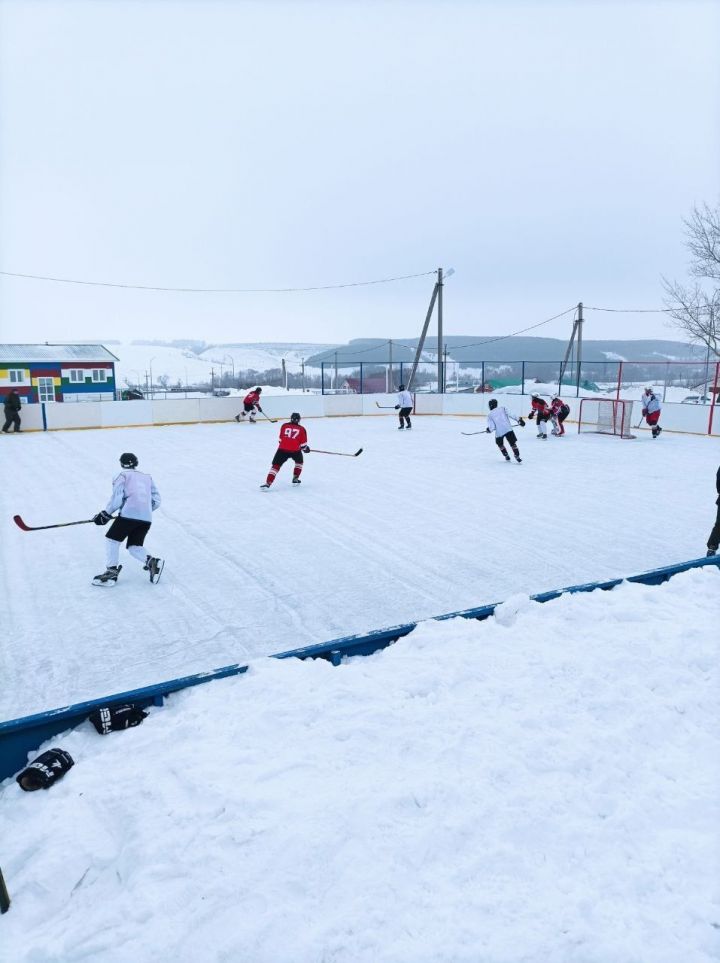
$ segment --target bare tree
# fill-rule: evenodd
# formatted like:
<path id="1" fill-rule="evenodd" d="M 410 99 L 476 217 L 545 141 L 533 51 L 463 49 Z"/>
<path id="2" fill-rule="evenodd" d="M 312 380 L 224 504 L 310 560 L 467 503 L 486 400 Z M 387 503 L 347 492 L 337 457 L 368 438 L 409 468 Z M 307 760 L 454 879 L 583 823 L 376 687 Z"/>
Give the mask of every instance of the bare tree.
<path id="1" fill-rule="evenodd" d="M 690 274 L 695 280 L 693 284 L 686 285 L 663 278 L 666 310 L 671 317 L 692 343 L 705 345 L 716 357 L 720 356 L 720 207 L 714 209 L 705 203 L 702 208 L 694 207 L 691 216 L 684 221 L 688 248 L 691 255 Z"/>

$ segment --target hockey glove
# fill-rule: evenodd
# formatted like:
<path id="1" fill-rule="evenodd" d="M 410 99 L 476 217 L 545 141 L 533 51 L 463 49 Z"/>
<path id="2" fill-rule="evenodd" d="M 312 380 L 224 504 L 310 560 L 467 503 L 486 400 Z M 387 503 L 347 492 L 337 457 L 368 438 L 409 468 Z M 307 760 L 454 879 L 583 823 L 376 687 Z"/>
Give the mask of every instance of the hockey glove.
<path id="1" fill-rule="evenodd" d="M 399 410 L 400 409 L 400 405 L 396 405 L 395 408 L 395 410 Z"/>
<path id="2" fill-rule="evenodd" d="M 309 446 L 308 445 L 304 445 L 303 447 L 302 445 L 302 451 L 305 453 L 309 453 L 311 450 Z"/>
<path id="3" fill-rule="evenodd" d="M 114 707 L 103 707 L 90 714 L 89 719 L 99 734 L 104 735 L 112 731 L 117 731 L 137 726 L 147 717 L 148 713 L 138 707 L 131 705 L 123 705 Z"/>
<path id="4" fill-rule="evenodd" d="M 263 411 L 263 410 L 258 404 L 257 409 L 257 411 L 262 413 Z"/>
<path id="5" fill-rule="evenodd" d="M 525 419 L 521 417 L 518 420 L 519 425 L 522 427 L 526 426 L 525 425 Z"/>
<path id="6" fill-rule="evenodd" d="M 16 780 L 22 789 L 26 791 L 34 791 L 38 789 L 47 789 L 59 779 L 74 765 L 74 761 L 66 751 L 58 748 L 53 748 L 43 753 L 39 756 L 17 776 Z"/>
<path id="7" fill-rule="evenodd" d="M 535 416 L 535 412 L 533 411 L 528 415 L 528 419 L 532 420 L 534 417 Z"/>
<path id="8" fill-rule="evenodd" d="M 96 525 L 100 526 L 104 526 L 111 520 L 113 516 L 107 512 L 103 510 L 94 516 L 92 520 Z"/>

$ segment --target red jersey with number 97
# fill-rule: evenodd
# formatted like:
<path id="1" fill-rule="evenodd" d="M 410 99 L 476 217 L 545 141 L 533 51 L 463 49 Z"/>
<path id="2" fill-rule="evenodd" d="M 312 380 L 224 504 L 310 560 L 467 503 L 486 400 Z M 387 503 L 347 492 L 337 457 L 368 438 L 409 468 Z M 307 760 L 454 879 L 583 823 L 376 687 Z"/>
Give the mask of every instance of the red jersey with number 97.
<path id="1" fill-rule="evenodd" d="M 295 452 L 299 451 L 303 445 L 307 445 L 307 434 L 305 428 L 300 425 L 288 422 L 281 426 L 279 437 L 279 447 L 281 450 Z"/>

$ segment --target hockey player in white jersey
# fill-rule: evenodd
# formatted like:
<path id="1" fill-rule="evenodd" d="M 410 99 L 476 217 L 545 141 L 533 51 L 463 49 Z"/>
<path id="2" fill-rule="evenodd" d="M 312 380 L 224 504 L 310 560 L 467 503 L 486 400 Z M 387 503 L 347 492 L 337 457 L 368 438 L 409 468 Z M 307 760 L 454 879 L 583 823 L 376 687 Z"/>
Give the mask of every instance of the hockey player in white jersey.
<path id="1" fill-rule="evenodd" d="M 411 393 L 405 389 L 405 385 L 400 383 L 397 398 L 397 403 L 395 407 L 399 415 L 399 430 L 403 430 L 404 428 L 411 429 L 412 427 L 410 419 L 410 414 L 413 408 L 413 399 Z"/>
<path id="2" fill-rule="evenodd" d="M 119 563 L 120 544 L 126 540 L 128 553 L 143 565 L 143 569 L 149 572 L 151 582 L 157 582 L 164 566 L 164 561 L 147 553 L 143 547 L 145 538 L 151 526 L 153 513 L 160 505 L 161 497 L 150 475 L 137 471 L 138 459 L 133 453 L 123 453 L 120 458 L 121 471 L 113 480 L 112 495 L 105 509 L 92 518 L 96 525 L 106 525 L 113 517 L 114 511 L 118 513 L 106 535 L 106 571 L 93 579 L 93 585 L 115 585 L 122 567 Z"/>
<path id="3" fill-rule="evenodd" d="M 522 417 L 518 418 L 510 414 L 504 406 L 498 407 L 497 399 L 489 399 L 489 413 L 487 417 L 487 433 L 494 431 L 496 436 L 495 440 L 506 461 L 510 461 L 510 456 L 505 447 L 505 441 L 508 441 L 518 464 L 522 462 L 517 444 L 517 439 L 511 423 L 511 419 L 524 427 L 525 422 Z"/>

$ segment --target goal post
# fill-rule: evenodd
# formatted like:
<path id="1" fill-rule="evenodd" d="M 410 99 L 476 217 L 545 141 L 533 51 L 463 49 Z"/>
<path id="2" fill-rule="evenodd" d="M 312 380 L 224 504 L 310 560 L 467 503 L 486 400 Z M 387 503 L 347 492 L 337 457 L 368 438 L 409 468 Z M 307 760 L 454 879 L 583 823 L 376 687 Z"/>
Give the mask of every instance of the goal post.
<path id="1" fill-rule="evenodd" d="M 583 398 L 580 402 L 580 408 L 578 424 L 578 433 L 596 433 L 609 435 L 625 439 L 631 439 L 637 437 L 632 433 L 633 401 L 608 398 L 597 399 Z"/>

